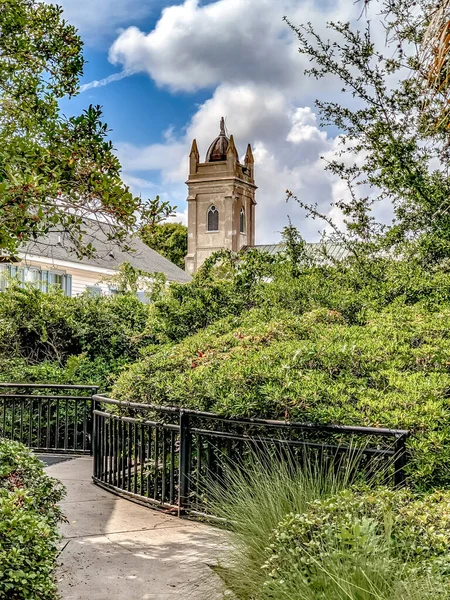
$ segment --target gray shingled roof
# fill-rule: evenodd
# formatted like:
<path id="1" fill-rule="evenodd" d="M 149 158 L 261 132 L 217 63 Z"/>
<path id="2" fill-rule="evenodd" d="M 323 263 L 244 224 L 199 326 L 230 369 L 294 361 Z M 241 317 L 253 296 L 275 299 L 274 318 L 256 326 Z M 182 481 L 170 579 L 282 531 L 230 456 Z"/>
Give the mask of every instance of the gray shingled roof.
<path id="1" fill-rule="evenodd" d="M 137 236 L 128 238 L 127 243 L 133 251 L 123 251 L 116 242 L 108 240 L 107 234 L 104 230 L 105 226 L 90 225 L 88 222 L 85 226 L 86 233 L 83 239 L 83 244 L 91 243 L 96 249 L 96 256 L 78 258 L 72 249 L 68 239 L 63 234 L 56 232 L 51 232 L 46 236 L 27 244 L 21 251 L 28 255 L 37 255 L 58 260 L 62 260 L 109 269 L 116 269 L 124 262 L 130 263 L 133 267 L 149 273 L 159 272 L 164 274 L 168 280 L 182 283 L 191 281 L 191 276 L 154 250 L 150 248 Z"/>
<path id="2" fill-rule="evenodd" d="M 343 244 L 336 242 L 320 242 L 316 243 L 306 243 L 306 250 L 310 256 L 312 258 L 318 261 L 326 261 L 326 256 L 335 260 L 343 260 L 349 255 L 349 251 Z M 259 251 L 274 255 L 285 251 L 286 246 L 283 242 L 278 244 L 258 245 L 244 247 L 244 251 L 255 249 Z"/>

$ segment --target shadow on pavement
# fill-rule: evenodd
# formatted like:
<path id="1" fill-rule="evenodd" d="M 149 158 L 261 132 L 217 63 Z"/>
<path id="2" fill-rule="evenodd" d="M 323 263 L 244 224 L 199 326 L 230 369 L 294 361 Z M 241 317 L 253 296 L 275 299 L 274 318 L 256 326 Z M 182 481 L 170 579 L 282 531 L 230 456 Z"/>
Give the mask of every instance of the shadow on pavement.
<path id="1" fill-rule="evenodd" d="M 35 455 L 47 466 L 55 465 L 56 464 L 67 461 L 72 460 L 76 457 L 74 457 L 66 455 L 58 455 L 40 454 Z"/>

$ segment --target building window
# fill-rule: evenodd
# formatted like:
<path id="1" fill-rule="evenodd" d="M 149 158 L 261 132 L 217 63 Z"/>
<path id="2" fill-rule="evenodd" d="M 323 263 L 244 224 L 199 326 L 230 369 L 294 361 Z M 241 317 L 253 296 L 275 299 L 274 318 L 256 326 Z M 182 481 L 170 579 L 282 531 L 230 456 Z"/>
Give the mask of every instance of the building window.
<path id="1" fill-rule="evenodd" d="M 245 233 L 245 225 L 246 227 L 245 218 L 245 213 L 244 208 L 241 208 L 240 213 L 240 233 Z"/>
<path id="2" fill-rule="evenodd" d="M 26 267 L 22 269 L 22 281 L 26 284 L 31 284 L 33 287 L 40 288 L 41 274 L 41 269 Z"/>
<path id="3" fill-rule="evenodd" d="M 208 231 L 218 231 L 219 229 L 219 213 L 216 207 L 214 205 L 209 208 L 207 217 L 207 221 Z"/>
<path id="4" fill-rule="evenodd" d="M 5 290 L 8 286 L 10 278 L 14 278 L 19 282 L 20 286 L 30 285 L 39 289 L 43 292 L 48 292 L 52 286 L 61 288 L 65 295 L 70 296 L 72 292 L 71 287 L 71 276 L 64 273 L 49 271 L 35 267 L 18 267 L 9 265 L 0 269 L 0 292 Z"/>
<path id="5" fill-rule="evenodd" d="M 86 286 L 86 290 L 89 296 L 97 297 L 102 295 L 102 290 L 99 285 L 95 285 L 91 286 Z"/>

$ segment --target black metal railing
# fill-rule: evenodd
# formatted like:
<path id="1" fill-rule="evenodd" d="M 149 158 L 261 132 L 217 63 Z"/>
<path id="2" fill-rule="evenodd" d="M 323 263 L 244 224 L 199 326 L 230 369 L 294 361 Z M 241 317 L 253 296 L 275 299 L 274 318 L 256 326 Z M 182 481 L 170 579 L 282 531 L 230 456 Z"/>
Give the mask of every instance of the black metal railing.
<path id="1" fill-rule="evenodd" d="M 295 461 L 324 466 L 333 462 L 333 468 L 353 469 L 367 477 L 381 472 L 383 481 L 390 479 L 397 487 L 404 483 L 407 458 L 406 441 L 409 431 L 378 428 L 294 423 L 256 419 L 229 419 L 215 414 L 191 410 L 134 403 L 124 403 L 102 396 L 94 396 L 94 481 L 104 487 L 137 500 L 183 512 L 204 514 L 208 512 L 208 490 L 211 483 L 223 482 L 224 470 L 230 465 L 234 468 L 244 468 L 248 457 L 257 455 L 264 457 L 270 455 Z"/>
<path id="2" fill-rule="evenodd" d="M 35 450 L 51 452 L 90 454 L 92 446 L 92 425 L 93 397 L 99 388 L 92 386 L 44 384 L 0 383 L 0 437 L 20 442 Z"/>
<path id="3" fill-rule="evenodd" d="M 376 476 L 400 486 L 405 482 L 408 454 L 405 446 L 409 431 L 379 428 L 308 424 L 258 419 L 228 418 L 210 413 L 173 407 L 121 402 L 98 394 L 94 386 L 0 383 L 0 437 L 19 441 L 38 451 L 79 454 L 92 453 L 94 458 L 93 478 L 96 483 L 112 491 L 142 502 L 172 509 L 179 513 L 208 513 L 208 503 L 211 483 L 222 485 L 228 468 L 245 469 L 256 455 L 260 461 L 266 458 L 285 460 L 288 464 L 350 470 L 369 479 Z"/>

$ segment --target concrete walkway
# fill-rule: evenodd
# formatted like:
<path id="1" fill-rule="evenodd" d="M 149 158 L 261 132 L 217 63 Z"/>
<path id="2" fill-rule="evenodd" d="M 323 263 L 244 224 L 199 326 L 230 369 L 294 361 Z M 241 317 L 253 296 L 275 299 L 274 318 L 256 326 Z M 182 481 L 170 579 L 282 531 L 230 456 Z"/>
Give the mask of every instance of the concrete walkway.
<path id="1" fill-rule="evenodd" d="M 57 575 L 59 589 L 63 600 L 171 600 L 182 598 L 193 600 L 219 600 L 226 595 L 221 582 L 211 567 L 215 565 L 225 545 L 225 535 L 218 530 L 202 524 L 179 519 L 117 497 L 94 485 L 91 480 L 92 462 L 90 458 L 77 458 L 48 466 L 48 474 L 61 480 L 67 488 L 67 496 L 62 503 L 62 509 L 69 522 L 61 527 L 64 538 Z"/>

